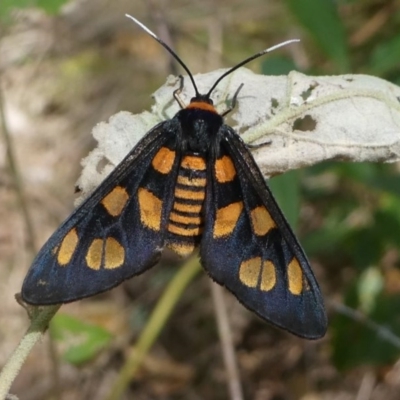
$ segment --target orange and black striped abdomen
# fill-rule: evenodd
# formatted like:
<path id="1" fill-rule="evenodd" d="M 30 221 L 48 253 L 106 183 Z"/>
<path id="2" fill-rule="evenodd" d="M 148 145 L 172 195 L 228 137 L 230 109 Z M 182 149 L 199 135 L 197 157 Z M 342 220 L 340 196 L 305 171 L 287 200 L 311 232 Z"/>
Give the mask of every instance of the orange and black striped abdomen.
<path id="1" fill-rule="evenodd" d="M 180 166 L 174 191 L 174 197 L 173 206 L 169 216 L 167 231 L 166 247 L 183 256 L 191 254 L 195 248 L 200 243 L 203 227 L 203 207 L 205 198 L 206 180 L 206 160 L 201 156 L 197 154 L 186 154 L 182 159 Z"/>

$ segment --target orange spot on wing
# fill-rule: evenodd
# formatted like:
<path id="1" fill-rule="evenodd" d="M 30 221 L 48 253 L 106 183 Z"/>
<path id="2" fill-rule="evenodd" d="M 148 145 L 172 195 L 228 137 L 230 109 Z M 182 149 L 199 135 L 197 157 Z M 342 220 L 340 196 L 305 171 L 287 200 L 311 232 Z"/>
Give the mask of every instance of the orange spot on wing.
<path id="1" fill-rule="evenodd" d="M 94 239 L 89 247 L 85 258 L 87 266 L 92 269 L 97 270 L 99 270 L 101 266 L 102 258 L 103 254 L 103 240 L 101 239 Z"/>
<path id="2" fill-rule="evenodd" d="M 243 261 L 240 266 L 239 273 L 239 278 L 242 283 L 247 286 L 253 288 L 257 287 L 258 282 L 261 269 L 261 262 L 262 262 L 260 257 L 256 257 Z"/>
<path id="3" fill-rule="evenodd" d="M 262 236 L 268 233 L 272 229 L 276 227 L 276 225 L 270 214 L 264 206 L 258 206 L 252 210 L 250 214 L 251 216 L 252 225 L 254 232 L 257 236 Z"/>
<path id="4" fill-rule="evenodd" d="M 218 238 L 230 235 L 233 231 L 236 225 L 242 211 L 243 207 L 243 202 L 238 202 L 232 203 L 225 207 L 221 208 L 217 210 L 216 217 L 214 222 L 213 235 L 214 238 Z"/>
<path id="5" fill-rule="evenodd" d="M 260 289 L 263 291 L 267 291 L 272 290 L 276 283 L 276 272 L 274 264 L 270 261 L 264 261 L 263 264 L 261 278 Z"/>
<path id="6" fill-rule="evenodd" d="M 294 295 L 300 295 L 303 289 L 303 274 L 302 269 L 297 259 L 293 258 L 291 262 L 289 264 L 287 268 L 288 284 L 289 291 Z"/>
<path id="7" fill-rule="evenodd" d="M 230 157 L 226 156 L 224 156 L 221 158 L 216 160 L 215 165 L 215 170 L 216 178 L 219 183 L 224 183 L 232 181 L 236 175 L 236 170 L 232 161 Z"/>
<path id="8" fill-rule="evenodd" d="M 129 196 L 125 188 L 117 185 L 114 189 L 101 200 L 101 204 L 104 206 L 107 211 L 111 216 L 115 217 L 120 215 L 128 200 Z"/>
<path id="9" fill-rule="evenodd" d="M 105 246 L 104 267 L 107 269 L 112 269 L 120 267 L 124 263 L 125 257 L 125 251 L 123 246 L 114 238 L 108 237 L 106 240 Z"/>
<path id="10" fill-rule="evenodd" d="M 59 247 L 57 258 L 58 263 L 63 266 L 67 265 L 70 261 L 78 244 L 79 240 L 76 228 L 72 228 L 65 236 L 62 241 Z"/>
<path id="11" fill-rule="evenodd" d="M 152 161 L 152 165 L 155 170 L 163 174 L 168 174 L 171 170 L 173 166 L 175 158 L 175 151 L 171 150 L 170 149 L 166 147 L 162 147 L 157 153 L 154 157 Z"/>
<path id="12" fill-rule="evenodd" d="M 161 200 L 148 190 L 144 188 L 138 188 L 138 199 L 140 212 L 140 216 L 142 224 L 151 229 L 155 231 L 159 231 L 161 226 L 162 200 Z"/>

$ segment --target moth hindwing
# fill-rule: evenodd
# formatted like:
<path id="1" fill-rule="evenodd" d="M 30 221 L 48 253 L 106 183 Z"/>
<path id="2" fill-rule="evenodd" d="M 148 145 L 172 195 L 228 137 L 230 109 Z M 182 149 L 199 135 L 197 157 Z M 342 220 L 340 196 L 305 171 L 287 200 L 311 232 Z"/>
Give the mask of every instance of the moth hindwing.
<path id="1" fill-rule="evenodd" d="M 162 249 L 168 248 L 183 256 L 191 254 L 196 247 L 200 248 L 201 263 L 212 279 L 224 286 L 236 296 L 242 304 L 265 320 L 302 337 L 317 338 L 325 334 L 327 323 L 321 294 L 305 254 L 274 199 L 249 150 L 235 131 L 223 122 L 223 116 L 217 112 L 210 97 L 217 83 L 237 67 L 223 74 L 205 95 L 200 94 L 188 69 L 184 65 L 194 86 L 195 94 L 188 106 L 182 108 L 172 119 L 162 122 L 150 130 L 108 177 L 72 214 L 50 238 L 37 255 L 23 283 L 22 297 L 27 303 L 40 305 L 70 302 L 105 291 L 157 264 Z M 174 92 L 176 99 L 183 85 L 182 77 L 180 89 Z M 232 99 L 235 104 L 238 90 Z"/>

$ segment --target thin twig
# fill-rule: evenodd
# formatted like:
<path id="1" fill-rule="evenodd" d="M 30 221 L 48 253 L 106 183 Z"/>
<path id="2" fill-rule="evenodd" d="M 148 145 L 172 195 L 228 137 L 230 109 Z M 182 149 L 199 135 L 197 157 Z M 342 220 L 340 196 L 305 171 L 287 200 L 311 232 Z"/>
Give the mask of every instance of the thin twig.
<path id="1" fill-rule="evenodd" d="M 375 375 L 370 371 L 364 375 L 359 389 L 355 400 L 370 400 L 371 398 L 374 387 L 375 387 L 376 379 Z"/>
<path id="2" fill-rule="evenodd" d="M 8 127 L 5 116 L 3 96 L 2 89 L 0 80 L 0 109 L 1 129 L 5 144 L 10 175 L 11 175 L 15 186 L 15 190 L 18 202 L 20 206 L 27 233 L 27 237 L 26 246 L 32 257 L 36 252 L 34 231 L 32 221 L 27 204 L 26 198 L 23 187 L 21 176 L 16 161 L 12 139 Z"/>
<path id="3" fill-rule="evenodd" d="M 237 362 L 229 320 L 224 297 L 223 288 L 210 280 L 210 283 L 214 306 L 219 335 L 225 367 L 227 372 L 227 381 L 231 400 L 242 400 L 244 399 Z"/>
<path id="4" fill-rule="evenodd" d="M 384 326 L 377 323 L 370 319 L 366 315 L 359 311 L 345 305 L 337 302 L 331 301 L 329 304 L 335 311 L 352 319 L 363 324 L 370 329 L 376 332 L 377 336 L 386 341 L 390 343 L 395 347 L 400 349 L 400 337 L 395 334 L 389 329 Z"/>

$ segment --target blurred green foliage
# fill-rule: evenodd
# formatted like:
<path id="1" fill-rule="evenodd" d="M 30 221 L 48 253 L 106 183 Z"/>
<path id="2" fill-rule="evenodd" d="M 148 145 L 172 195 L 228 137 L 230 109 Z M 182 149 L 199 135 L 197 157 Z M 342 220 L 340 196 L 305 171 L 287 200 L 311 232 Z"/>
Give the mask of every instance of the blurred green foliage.
<path id="1" fill-rule="evenodd" d="M 50 335 L 59 345 L 59 349 L 61 349 L 61 356 L 64 361 L 76 365 L 80 365 L 90 361 L 111 342 L 112 336 L 108 331 L 96 325 L 86 323 L 76 318 L 66 314 L 58 313 L 53 318 L 50 325 Z"/>
<path id="2" fill-rule="evenodd" d="M 31 8 L 36 7 L 44 10 L 47 14 L 54 15 L 58 13 L 60 9 L 68 0 L 0 0 L 0 20 L 4 21 L 8 21 L 13 10 L 16 10 L 26 8 Z"/>

